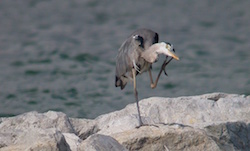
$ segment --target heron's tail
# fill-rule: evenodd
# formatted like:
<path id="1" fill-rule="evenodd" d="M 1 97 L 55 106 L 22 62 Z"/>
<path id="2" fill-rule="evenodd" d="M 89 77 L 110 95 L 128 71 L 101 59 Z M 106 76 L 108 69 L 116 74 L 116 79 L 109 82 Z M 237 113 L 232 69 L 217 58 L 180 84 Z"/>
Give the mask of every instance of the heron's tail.
<path id="1" fill-rule="evenodd" d="M 116 88 L 117 87 L 121 87 L 121 90 L 124 89 L 125 85 L 126 87 L 127 82 L 126 77 L 121 76 L 120 78 L 116 76 L 115 83 Z"/>

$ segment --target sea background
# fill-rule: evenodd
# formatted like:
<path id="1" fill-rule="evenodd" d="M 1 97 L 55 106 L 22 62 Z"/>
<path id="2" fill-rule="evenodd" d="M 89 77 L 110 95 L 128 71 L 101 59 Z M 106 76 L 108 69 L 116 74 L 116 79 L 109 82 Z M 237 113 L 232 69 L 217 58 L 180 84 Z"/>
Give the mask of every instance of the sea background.
<path id="1" fill-rule="evenodd" d="M 72 0 L 68 1 L 56 0 L 22 0 L 18 1 L 0 0 L 0 117 L 11 116 L 31 111 L 45 112 L 49 110 L 61 111 L 71 117 L 94 118 L 102 114 L 122 109 L 128 104 L 135 102 L 131 83 L 129 83 L 123 91 L 115 87 L 115 58 L 122 42 L 135 30 L 139 28 L 149 28 L 159 33 L 160 41 L 171 42 L 174 46 L 180 61 L 173 60 L 167 67 L 168 78 L 163 74 L 156 89 L 151 90 L 148 72 L 137 77 L 139 99 L 156 96 L 161 97 L 175 97 L 197 95 L 214 92 L 220 92 L 250 95 L 250 1 L 242 0 L 229 0 L 225 1 L 207 0 L 172 1 L 168 0 L 143 1 L 87 0 Z M 153 76 L 157 75 L 164 57 L 161 57 L 159 61 L 153 65 Z"/>

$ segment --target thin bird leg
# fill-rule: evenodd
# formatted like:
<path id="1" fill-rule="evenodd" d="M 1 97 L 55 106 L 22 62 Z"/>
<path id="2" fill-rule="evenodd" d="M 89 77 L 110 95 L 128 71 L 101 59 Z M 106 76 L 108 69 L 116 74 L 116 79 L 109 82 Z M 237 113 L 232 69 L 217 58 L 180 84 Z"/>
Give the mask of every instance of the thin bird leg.
<path id="1" fill-rule="evenodd" d="M 153 82 L 152 73 L 151 75 L 151 70 L 149 70 L 149 73 L 151 81 L 151 88 L 154 89 L 157 85 L 158 81 L 163 70 L 162 71 L 162 67 L 160 71 L 161 72 L 159 72 L 157 77 L 155 81 L 156 82 Z M 164 63 L 162 66 L 163 68 Z"/>
<path id="2" fill-rule="evenodd" d="M 152 86 L 153 82 L 154 84 L 153 79 L 151 71 L 151 68 L 148 70 L 149 74 L 151 84 L 151 88 Z"/>
<path id="3" fill-rule="evenodd" d="M 152 74 L 150 68 L 149 70 L 149 74 L 151 82 L 151 88 L 154 89 L 157 85 L 159 79 L 161 75 L 161 74 L 163 70 L 166 76 L 167 74 L 165 70 L 166 65 L 174 58 L 171 58 L 171 59 L 167 61 L 167 57 L 166 59 L 163 63 L 161 67 L 161 68 L 160 72 L 159 72 L 157 77 L 154 83 L 153 81 Z"/>
<path id="4" fill-rule="evenodd" d="M 134 91 L 135 98 L 136 102 L 137 108 L 139 119 L 139 126 L 137 127 L 139 127 L 143 125 L 141 118 L 139 106 L 138 93 L 136 87 L 136 71 L 133 67 L 132 71 L 133 77 Z"/>

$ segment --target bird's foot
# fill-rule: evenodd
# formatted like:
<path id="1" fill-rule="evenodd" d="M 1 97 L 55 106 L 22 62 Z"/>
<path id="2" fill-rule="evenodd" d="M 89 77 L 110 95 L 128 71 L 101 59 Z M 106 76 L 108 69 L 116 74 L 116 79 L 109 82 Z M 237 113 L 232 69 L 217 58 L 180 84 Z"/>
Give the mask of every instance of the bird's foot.
<path id="1" fill-rule="evenodd" d="M 156 84 L 152 84 L 150 85 L 153 90 L 156 86 Z"/>
<path id="2" fill-rule="evenodd" d="M 169 61 L 167 56 L 164 62 L 163 62 L 161 70 L 163 70 L 165 75 L 168 76 L 167 72 L 166 71 L 166 67 L 170 62 L 173 58 L 170 58 Z"/>

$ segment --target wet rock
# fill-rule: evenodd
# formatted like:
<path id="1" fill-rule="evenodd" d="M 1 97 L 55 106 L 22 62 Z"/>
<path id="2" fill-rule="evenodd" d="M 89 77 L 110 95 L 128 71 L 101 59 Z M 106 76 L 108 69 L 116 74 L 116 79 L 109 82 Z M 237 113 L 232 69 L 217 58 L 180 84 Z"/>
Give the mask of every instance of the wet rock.
<path id="1" fill-rule="evenodd" d="M 164 98 L 154 97 L 146 99 L 140 101 L 140 106 L 143 122 L 148 125 L 137 128 L 138 120 L 136 105 L 132 103 L 122 110 L 99 116 L 95 120 L 72 118 L 68 118 L 64 113 L 51 111 L 44 113 L 30 112 L 18 116 L 7 118 L 0 118 L 0 150 L 8 151 L 17 150 L 70 150 L 74 151 L 81 150 L 214 150 L 248 150 L 250 146 L 250 97 L 242 95 L 219 93 L 214 93 L 197 96 L 172 98 Z"/>

